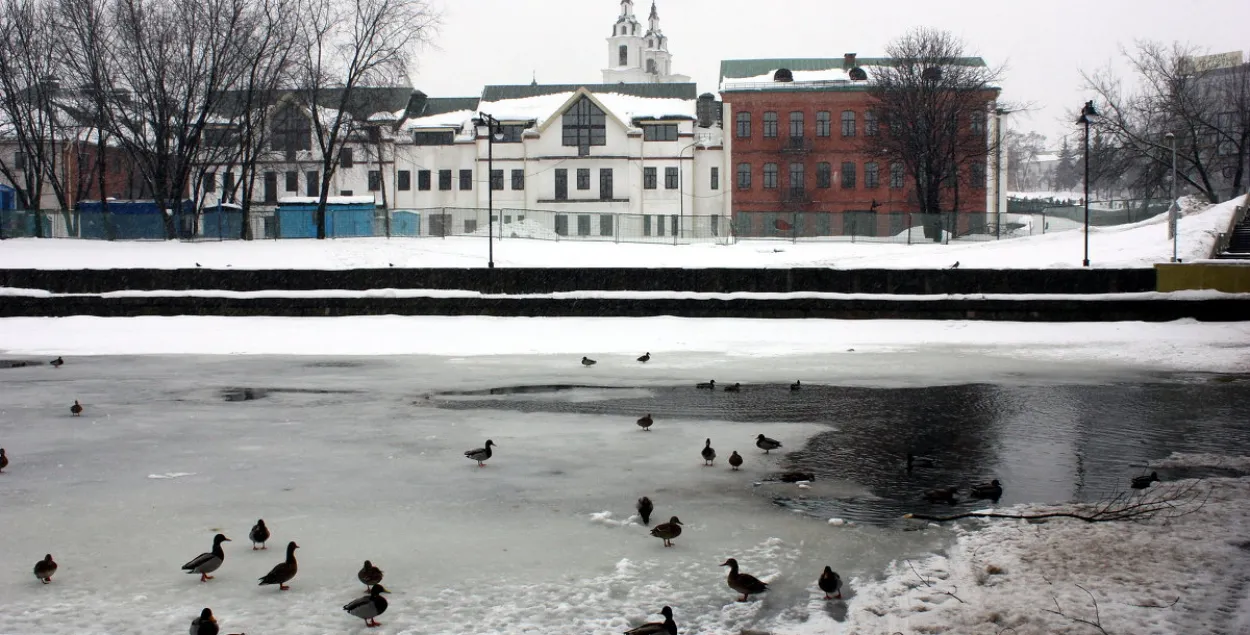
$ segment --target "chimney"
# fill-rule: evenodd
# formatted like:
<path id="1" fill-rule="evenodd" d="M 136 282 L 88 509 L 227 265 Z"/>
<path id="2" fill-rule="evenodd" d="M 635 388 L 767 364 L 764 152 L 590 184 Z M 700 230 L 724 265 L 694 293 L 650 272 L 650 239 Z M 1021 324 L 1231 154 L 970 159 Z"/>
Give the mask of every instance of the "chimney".
<path id="1" fill-rule="evenodd" d="M 844 70 L 848 71 L 856 67 L 856 63 L 857 53 L 845 53 L 844 56 Z"/>

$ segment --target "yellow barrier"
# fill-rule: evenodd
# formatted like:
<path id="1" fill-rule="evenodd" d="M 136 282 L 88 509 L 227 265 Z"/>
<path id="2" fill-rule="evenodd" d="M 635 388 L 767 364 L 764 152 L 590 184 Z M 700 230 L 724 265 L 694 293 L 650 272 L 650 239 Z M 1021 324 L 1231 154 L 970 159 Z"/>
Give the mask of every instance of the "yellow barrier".
<path id="1" fill-rule="evenodd" d="M 1187 290 L 1214 290 L 1231 293 L 1250 293 L 1250 260 L 1243 263 L 1156 263 L 1157 290 L 1161 292 L 1169 292 Z"/>

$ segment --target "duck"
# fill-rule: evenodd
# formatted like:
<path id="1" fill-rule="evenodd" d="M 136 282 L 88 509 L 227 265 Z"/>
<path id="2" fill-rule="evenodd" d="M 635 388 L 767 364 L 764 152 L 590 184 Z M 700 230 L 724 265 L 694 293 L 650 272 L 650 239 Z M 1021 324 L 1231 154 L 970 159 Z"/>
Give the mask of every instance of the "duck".
<path id="1" fill-rule="evenodd" d="M 683 523 L 676 516 L 672 516 L 669 522 L 658 525 L 650 532 L 652 536 L 663 539 L 665 547 L 672 547 L 672 540 L 679 536 L 682 532 L 681 527 Z"/>
<path id="2" fill-rule="evenodd" d="M 945 502 L 953 504 L 956 502 L 957 487 L 946 487 L 929 490 L 924 493 L 924 498 L 931 502 Z"/>
<path id="3" fill-rule="evenodd" d="M 484 462 L 493 456 L 492 446 L 496 445 L 489 439 L 485 442 L 484 447 L 471 450 L 464 453 L 467 458 L 477 461 L 479 467 L 484 467 Z"/>
<path id="4" fill-rule="evenodd" d="M 645 354 L 637 358 L 637 362 L 645 363 L 649 361 L 651 357 L 650 353 L 646 352 Z"/>
<path id="5" fill-rule="evenodd" d="M 201 612 L 200 616 L 192 620 L 190 628 L 190 635 L 218 635 L 219 628 L 210 608 L 204 608 Z"/>
<path id="6" fill-rule="evenodd" d="M 705 462 L 704 465 L 714 465 L 714 460 L 716 456 L 715 450 L 710 446 L 710 438 L 705 440 L 705 447 L 701 450 L 702 457 Z"/>
<path id="7" fill-rule="evenodd" d="M 730 588 L 738 592 L 743 594 L 739 602 L 746 602 L 750 594 L 759 594 L 767 591 L 768 584 L 761 581 L 755 577 L 748 574 L 740 573 L 738 562 L 733 558 L 729 558 L 719 566 L 727 566 L 731 568 L 727 577 L 727 583 Z"/>
<path id="8" fill-rule="evenodd" d="M 214 578 L 208 574 L 217 570 L 224 562 L 224 551 L 221 546 L 223 542 L 232 541 L 223 534 L 217 533 L 213 540 L 213 546 L 210 552 L 202 553 L 185 564 L 180 568 L 189 574 L 200 573 L 202 583 Z"/>
<path id="9" fill-rule="evenodd" d="M 637 500 L 636 508 L 643 521 L 644 526 L 649 524 L 650 517 L 653 510 L 654 509 L 653 504 L 649 497 L 643 496 Z"/>
<path id="10" fill-rule="evenodd" d="M 269 530 L 262 519 L 258 519 L 257 523 L 253 526 L 249 534 L 249 538 L 253 544 L 252 550 L 263 549 L 267 549 L 266 543 L 271 535 Z M 256 546 L 259 542 L 260 546 L 259 548 Z"/>
<path id="11" fill-rule="evenodd" d="M 70 408 L 72 416 L 80 416 L 84 409 L 76 399 L 73 404 Z"/>
<path id="12" fill-rule="evenodd" d="M 790 385 L 790 390 L 793 391 L 797 391 L 801 389 L 801 383 L 798 379 L 795 382 Z"/>
<path id="13" fill-rule="evenodd" d="M 51 579 L 57 570 L 58 566 L 51 554 L 46 554 L 45 557 L 34 565 L 33 572 L 35 577 L 41 580 L 43 584 L 51 583 Z"/>
<path id="14" fill-rule="evenodd" d="M 725 393 L 726 392 L 731 392 L 736 393 L 741 391 L 741 387 L 740 383 L 735 382 L 733 385 L 727 386 L 723 389 Z"/>
<path id="15" fill-rule="evenodd" d="M 280 591 L 290 590 L 285 583 L 290 581 L 298 573 L 298 564 L 295 557 L 295 550 L 300 547 L 292 540 L 287 546 L 285 561 L 274 566 L 269 573 L 259 579 L 258 586 L 278 584 Z"/>
<path id="16" fill-rule="evenodd" d="M 644 416 L 638 419 L 636 423 L 640 427 L 645 431 L 649 431 L 650 428 L 653 424 L 653 420 L 650 412 Z"/>
<path id="17" fill-rule="evenodd" d="M 663 634 L 672 635 L 677 635 L 677 627 L 674 620 L 672 608 L 668 606 L 664 606 L 660 612 L 666 619 L 662 622 L 649 622 L 632 629 L 624 632 L 624 635 L 659 635 Z"/>
<path id="18" fill-rule="evenodd" d="M 987 483 L 981 483 L 973 486 L 970 490 L 971 497 L 975 499 L 992 499 L 996 501 L 1002 496 L 1003 490 L 999 480 L 995 479 Z"/>
<path id="19" fill-rule="evenodd" d="M 928 468 L 937 466 L 937 460 L 929 457 L 918 457 L 909 452 L 906 456 L 907 469 L 910 470 L 916 467 Z"/>
<path id="20" fill-rule="evenodd" d="M 1134 477 L 1131 482 L 1131 487 L 1134 489 L 1145 489 L 1150 487 L 1152 483 L 1161 481 L 1160 480 L 1156 472 L 1152 472 L 1151 474 Z"/>
<path id="21" fill-rule="evenodd" d="M 374 619 L 385 612 L 388 607 L 388 601 L 380 595 L 389 592 L 380 584 L 374 584 L 371 588 L 368 595 L 359 598 L 343 606 L 343 610 L 354 616 L 365 620 L 367 627 L 376 627 L 382 625 Z"/>
<path id="22" fill-rule="evenodd" d="M 50 362 L 49 363 L 56 368 L 60 367 L 65 363 L 62 357 L 58 356 L 58 357 Z"/>
<path id="23" fill-rule="evenodd" d="M 735 471 L 739 470 L 739 469 L 743 463 L 743 458 L 734 450 L 728 460 L 732 470 Z"/>
<path id="24" fill-rule="evenodd" d="M 9 465 L 9 460 L 5 451 L 3 448 L 0 448 L 0 472 Z"/>
<path id="25" fill-rule="evenodd" d="M 762 434 L 759 434 L 756 438 L 756 446 L 761 449 L 767 454 L 773 449 L 777 449 L 783 446 L 778 440 L 769 438 Z"/>
<path id="26" fill-rule="evenodd" d="M 832 570 L 830 566 L 826 566 L 818 580 L 818 585 L 821 590 L 825 592 L 825 600 L 831 599 L 830 594 L 836 594 L 836 599 L 841 599 L 842 595 L 841 591 L 842 581 L 839 575 Z"/>
<path id="27" fill-rule="evenodd" d="M 589 358 L 585 356 L 581 360 L 581 364 L 584 366 L 591 366 L 597 363 L 597 361 Z"/>
<path id="28" fill-rule="evenodd" d="M 698 383 L 696 386 L 697 389 L 715 390 L 715 380 L 710 380 L 707 382 Z"/>
<path id="29" fill-rule="evenodd" d="M 382 570 L 372 564 L 370 560 L 365 560 L 362 567 L 358 573 L 358 580 L 362 582 L 367 588 L 378 584 L 382 581 L 384 574 Z"/>

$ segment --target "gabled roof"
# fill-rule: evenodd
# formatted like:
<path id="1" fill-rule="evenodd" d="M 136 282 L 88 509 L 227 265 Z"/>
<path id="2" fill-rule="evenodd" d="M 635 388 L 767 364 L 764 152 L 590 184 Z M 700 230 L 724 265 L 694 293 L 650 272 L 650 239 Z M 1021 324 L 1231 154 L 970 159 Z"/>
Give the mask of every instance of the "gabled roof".
<path id="1" fill-rule="evenodd" d="M 587 97 L 624 127 L 629 128 L 634 120 L 695 119 L 697 98 L 694 84 L 587 84 L 572 85 L 488 86 L 478 107 L 500 121 L 535 121 L 538 129 L 544 129 L 549 121 L 560 115 L 579 99 Z"/>
<path id="2" fill-rule="evenodd" d="M 409 99 L 405 118 L 412 119 L 439 115 L 459 111 L 472 111 L 478 109 L 479 97 L 429 97 L 423 92 L 414 90 Z"/>
<path id="3" fill-rule="evenodd" d="M 489 85 L 484 88 L 481 100 L 485 102 L 494 102 L 512 99 L 518 99 L 562 93 L 573 93 L 582 87 L 594 94 L 613 93 L 638 97 L 660 99 L 684 99 L 693 100 L 698 97 L 695 83 L 672 83 L 666 84 L 658 83 L 636 84 L 617 83 L 619 84 L 591 84 Z"/>

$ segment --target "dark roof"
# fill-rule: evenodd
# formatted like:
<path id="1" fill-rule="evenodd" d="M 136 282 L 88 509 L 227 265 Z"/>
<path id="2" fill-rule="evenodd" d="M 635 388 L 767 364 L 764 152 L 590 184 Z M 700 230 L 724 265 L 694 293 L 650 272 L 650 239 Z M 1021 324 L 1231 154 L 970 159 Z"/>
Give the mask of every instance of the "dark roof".
<path id="1" fill-rule="evenodd" d="M 357 86 L 348 99 L 345 110 L 354 116 L 362 120 L 380 112 L 395 113 L 404 109 L 414 91 L 411 87 L 377 87 Z M 216 110 L 224 116 L 237 116 L 241 111 L 246 101 L 246 93 L 240 90 L 224 92 Z M 304 91 L 285 89 L 274 91 L 270 96 L 272 103 L 280 103 L 285 99 L 292 99 L 297 103 L 301 102 Z M 321 107 L 334 108 L 338 106 L 342 89 L 328 88 L 321 91 Z"/>
<path id="2" fill-rule="evenodd" d="M 720 83 L 725 80 L 760 76 L 784 68 L 794 71 L 815 71 L 837 69 L 846 70 L 843 57 L 837 58 L 793 58 L 722 60 L 720 72 Z M 889 65 L 891 58 L 866 58 L 861 57 L 856 59 L 857 67 Z M 984 60 L 978 56 L 958 59 L 958 63 L 974 66 L 986 66 Z"/>
<path id="3" fill-rule="evenodd" d="M 562 93 L 573 92 L 585 87 L 590 93 L 614 93 L 646 98 L 661 98 L 695 100 L 698 95 L 695 83 L 648 83 L 642 84 L 618 83 L 612 84 L 492 85 L 484 88 L 481 100 L 487 102 L 493 102 L 511 99 L 517 99 Z"/>
<path id="4" fill-rule="evenodd" d="M 411 119 L 466 110 L 472 111 L 478 109 L 479 97 L 429 97 L 421 91 L 413 91 L 409 100 L 406 114 L 406 118 Z"/>

